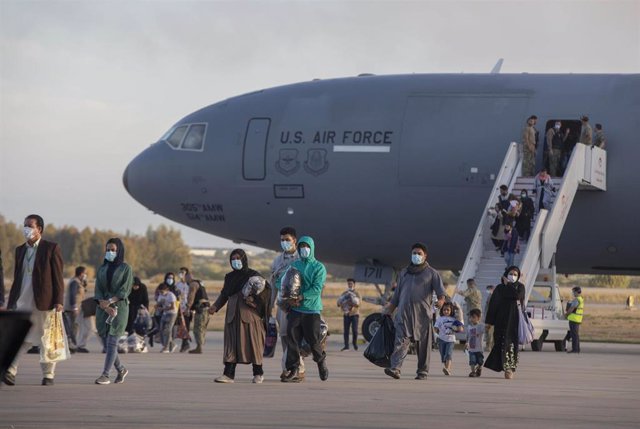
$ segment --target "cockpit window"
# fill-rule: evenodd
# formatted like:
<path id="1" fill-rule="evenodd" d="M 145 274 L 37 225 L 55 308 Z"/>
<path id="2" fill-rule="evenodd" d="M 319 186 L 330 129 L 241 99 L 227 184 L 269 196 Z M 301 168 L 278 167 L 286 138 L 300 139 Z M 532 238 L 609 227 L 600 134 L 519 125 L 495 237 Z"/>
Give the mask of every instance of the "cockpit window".
<path id="1" fill-rule="evenodd" d="M 172 146 L 173 148 L 177 148 L 179 147 L 186 132 L 188 127 L 186 124 L 175 129 L 171 134 L 166 140 L 168 144 Z"/>
<path id="2" fill-rule="evenodd" d="M 160 139 L 170 145 L 174 150 L 203 151 L 207 125 L 206 123 L 197 123 L 195 124 L 184 124 L 170 130 Z"/>
<path id="3" fill-rule="evenodd" d="M 181 148 L 187 150 L 202 150 L 204 141 L 205 129 L 205 124 L 192 124 L 184 140 Z"/>

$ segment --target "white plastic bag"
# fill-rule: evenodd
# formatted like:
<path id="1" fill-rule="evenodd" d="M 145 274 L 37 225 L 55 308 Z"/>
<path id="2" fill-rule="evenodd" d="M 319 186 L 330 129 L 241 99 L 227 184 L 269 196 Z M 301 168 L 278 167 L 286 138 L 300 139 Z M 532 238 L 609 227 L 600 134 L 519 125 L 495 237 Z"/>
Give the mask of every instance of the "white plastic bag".
<path id="1" fill-rule="evenodd" d="M 53 363 L 69 359 L 71 355 L 69 350 L 67 337 L 62 319 L 63 315 L 54 309 L 48 312 L 43 327 L 43 335 L 41 339 L 42 347 L 41 346 L 40 363 Z"/>

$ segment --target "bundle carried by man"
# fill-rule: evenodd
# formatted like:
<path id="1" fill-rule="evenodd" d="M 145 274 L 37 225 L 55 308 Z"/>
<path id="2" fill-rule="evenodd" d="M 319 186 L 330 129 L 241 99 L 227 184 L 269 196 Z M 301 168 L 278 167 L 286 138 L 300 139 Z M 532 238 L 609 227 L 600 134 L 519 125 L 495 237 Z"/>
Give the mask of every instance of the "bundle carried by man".
<path id="1" fill-rule="evenodd" d="M 281 282 L 280 297 L 277 304 L 285 311 L 289 311 L 291 307 L 298 307 L 303 299 L 301 292 L 302 286 L 302 277 L 299 271 L 293 267 L 289 267 L 283 276 Z"/>
<path id="2" fill-rule="evenodd" d="M 360 301 L 355 292 L 348 290 L 339 297 L 337 302 L 338 306 L 342 308 L 343 312 L 347 313 L 360 304 Z"/>

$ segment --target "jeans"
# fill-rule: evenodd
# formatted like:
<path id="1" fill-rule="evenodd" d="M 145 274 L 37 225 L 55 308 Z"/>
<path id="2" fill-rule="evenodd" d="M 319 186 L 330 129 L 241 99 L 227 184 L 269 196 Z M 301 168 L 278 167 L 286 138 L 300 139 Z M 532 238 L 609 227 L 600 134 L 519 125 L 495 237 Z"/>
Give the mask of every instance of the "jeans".
<path id="1" fill-rule="evenodd" d="M 353 332 L 352 333 L 353 339 L 353 343 L 354 347 L 357 347 L 359 317 L 359 315 L 353 315 L 351 316 L 347 315 L 343 315 L 344 341 L 344 347 L 348 349 L 349 343 L 349 331 Z"/>
<path id="2" fill-rule="evenodd" d="M 509 267 L 512 266 L 515 258 L 515 253 L 509 252 L 505 252 L 504 257 L 506 263 L 508 268 Z"/>
<path id="3" fill-rule="evenodd" d="M 118 341 L 118 337 L 113 335 L 108 335 L 103 339 L 106 350 L 105 362 L 102 375 L 108 377 L 112 366 L 119 372 L 124 369 L 124 367 L 119 360 L 117 347 Z"/>
<path id="4" fill-rule="evenodd" d="M 454 347 L 454 342 L 448 342 L 444 341 L 441 339 L 439 339 L 438 344 L 442 363 L 444 363 L 448 360 L 452 360 L 453 349 Z"/>
<path id="5" fill-rule="evenodd" d="M 484 362 L 484 356 L 482 352 L 469 352 L 469 366 L 473 366 L 477 365 L 482 366 Z"/>
<path id="6" fill-rule="evenodd" d="M 579 353 L 580 351 L 580 346 L 579 333 L 580 323 L 569 321 L 570 335 L 571 340 L 572 344 L 572 349 L 571 351 Z"/>
<path id="7" fill-rule="evenodd" d="M 161 317 L 160 325 L 161 339 L 163 347 L 163 350 L 169 350 L 173 342 L 172 330 L 177 317 L 177 313 L 163 313 Z"/>

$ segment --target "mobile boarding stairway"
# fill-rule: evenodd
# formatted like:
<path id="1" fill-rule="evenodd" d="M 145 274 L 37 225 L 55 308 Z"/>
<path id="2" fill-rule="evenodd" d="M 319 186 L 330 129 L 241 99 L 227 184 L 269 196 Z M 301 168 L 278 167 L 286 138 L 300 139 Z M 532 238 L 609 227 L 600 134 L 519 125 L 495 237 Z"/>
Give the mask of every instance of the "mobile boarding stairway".
<path id="1" fill-rule="evenodd" d="M 606 152 L 598 147 L 588 147 L 578 142 L 574 149 L 562 178 L 552 178 L 556 189 L 555 196 L 550 210 L 543 209 L 537 212 L 532 222 L 531 233 L 528 242 L 520 242 L 520 253 L 516 256 L 514 264 L 520 267 L 522 274 L 520 281 L 525 285 L 525 303 L 538 337 L 532 344 L 532 349 L 536 351 L 540 350 L 544 342 L 553 342 L 557 351 L 564 350 L 564 338 L 568 329 L 568 322 L 564 319 L 562 305 L 556 282 L 555 254 L 557 245 L 577 191 L 606 191 Z M 506 267 L 505 260 L 492 244 L 490 227 L 493 221 L 488 211 L 498 202 L 499 188 L 502 184 L 507 185 L 511 194 L 520 195 L 521 189 L 526 189 L 533 200 L 539 196 L 531 194 L 534 187 L 534 177 L 521 177 L 522 160 L 518 157 L 517 143 L 511 143 L 509 147 L 483 212 L 462 270 L 458 279 L 458 290 L 466 290 L 466 279 L 475 278 L 478 289 L 483 293 L 483 307 L 487 296 L 486 285 L 498 285 Z M 458 294 L 455 299 L 462 305 L 463 300 Z"/>

